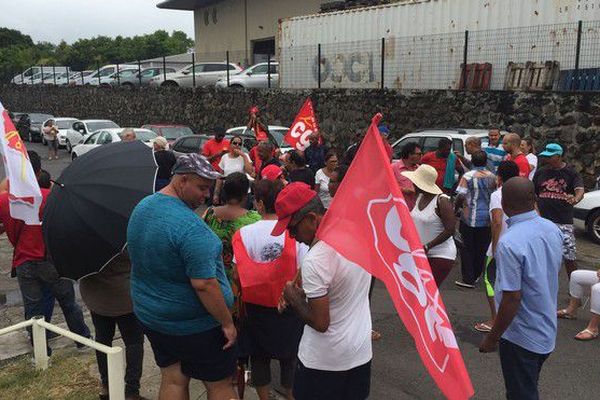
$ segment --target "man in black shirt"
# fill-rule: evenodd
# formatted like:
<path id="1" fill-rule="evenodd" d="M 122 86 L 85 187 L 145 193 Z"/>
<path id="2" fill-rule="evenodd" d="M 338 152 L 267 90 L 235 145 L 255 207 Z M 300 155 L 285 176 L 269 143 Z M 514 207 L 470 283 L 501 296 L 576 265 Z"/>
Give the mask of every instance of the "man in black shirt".
<path id="1" fill-rule="evenodd" d="M 278 159 L 273 156 L 274 152 L 274 147 L 272 143 L 266 141 L 259 143 L 257 152 L 258 156 L 261 161 L 261 165 L 260 170 L 256 178 L 261 180 L 262 172 L 267 166 L 271 165 L 275 165 L 279 167 L 282 166 Z"/>
<path id="2" fill-rule="evenodd" d="M 292 150 L 287 153 L 288 163 L 287 167 L 288 171 L 287 179 L 291 182 L 303 182 L 307 184 L 314 189 L 315 183 L 315 175 L 313 171 L 306 166 L 306 160 L 297 150 Z"/>
<path id="3" fill-rule="evenodd" d="M 576 244 L 573 223 L 573 211 L 574 205 L 580 202 L 584 195 L 584 185 L 581 177 L 572 166 L 567 165 L 563 160 L 563 150 L 560 145 L 552 143 L 546 146 L 545 151 L 539 155 L 548 159 L 546 166 L 538 170 L 533 180 L 537 197 L 537 204 L 541 216 L 555 223 L 560 229 L 563 235 L 563 253 L 565 265 L 569 278 L 573 271 L 577 269 L 576 258 Z"/>
<path id="4" fill-rule="evenodd" d="M 328 151 L 327 147 L 325 145 L 319 144 L 319 137 L 317 134 L 313 134 L 309 137 L 310 145 L 304 152 L 304 156 L 309 168 L 316 174 L 317 171 L 325 166 L 325 157 Z"/>

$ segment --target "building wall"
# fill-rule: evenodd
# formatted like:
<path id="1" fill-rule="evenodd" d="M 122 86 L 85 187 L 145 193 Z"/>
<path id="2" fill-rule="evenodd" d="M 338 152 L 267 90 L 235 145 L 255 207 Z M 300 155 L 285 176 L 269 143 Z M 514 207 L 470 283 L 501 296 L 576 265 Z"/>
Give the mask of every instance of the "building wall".
<path id="1" fill-rule="evenodd" d="M 229 50 L 234 61 L 238 62 L 247 57 L 251 63 L 252 46 L 251 41 L 256 40 L 273 38 L 277 37 L 278 23 L 279 19 L 315 13 L 319 11 L 322 0 L 226 0 L 212 6 L 195 10 L 194 15 L 196 54 L 211 58 L 222 59 L 224 51 Z M 246 33 L 246 2 L 247 4 L 247 36 Z"/>
<path id="2" fill-rule="evenodd" d="M 390 126 L 393 141 L 408 132 L 433 127 L 489 128 L 493 126 L 531 136 L 535 139 L 537 150 L 549 142 L 557 142 L 565 146 L 567 158 L 584 177 L 587 187 L 592 187 L 600 171 L 600 99 L 600 93 L 529 92 L 485 91 L 487 92 L 366 90 L 325 89 L 319 90 L 259 90 L 242 92 L 199 88 L 194 90 L 183 88 L 168 90 L 143 87 L 139 90 L 105 89 L 94 87 L 56 87 L 49 85 L 0 85 L 3 104 L 8 109 L 31 112 L 43 112 L 59 116 L 68 115 L 80 118 L 108 118 L 123 126 L 140 126 L 146 123 L 176 123 L 190 125 L 196 133 L 210 133 L 215 126 L 233 127 L 247 124 L 249 107 L 256 105 L 263 111 L 264 118 L 269 124 L 289 126 L 307 97 L 312 97 L 321 130 L 327 141 L 333 148 L 344 149 L 353 139 L 357 131 L 364 131 L 375 112 L 382 112 L 386 123 Z"/>

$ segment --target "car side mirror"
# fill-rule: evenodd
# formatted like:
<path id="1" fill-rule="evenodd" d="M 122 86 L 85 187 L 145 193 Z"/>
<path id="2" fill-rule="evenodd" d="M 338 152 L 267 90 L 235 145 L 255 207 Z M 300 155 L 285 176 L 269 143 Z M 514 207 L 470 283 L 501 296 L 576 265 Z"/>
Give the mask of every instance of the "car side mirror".
<path id="1" fill-rule="evenodd" d="M 186 70 L 181 72 L 185 75 L 191 74 L 190 73 L 190 71 L 188 70 Z"/>
<path id="2" fill-rule="evenodd" d="M 253 74 L 253 72 L 251 71 L 249 71 L 245 74 L 248 76 L 252 76 Z"/>

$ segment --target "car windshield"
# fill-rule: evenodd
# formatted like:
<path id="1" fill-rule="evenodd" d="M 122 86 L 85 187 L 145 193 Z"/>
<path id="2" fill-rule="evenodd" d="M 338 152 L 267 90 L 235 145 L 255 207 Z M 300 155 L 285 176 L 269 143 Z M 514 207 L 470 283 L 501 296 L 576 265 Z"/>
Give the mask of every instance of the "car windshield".
<path id="1" fill-rule="evenodd" d="M 30 119 L 32 124 L 41 123 L 48 119 L 50 119 L 54 117 L 52 115 L 44 114 L 29 114 Z"/>
<path id="2" fill-rule="evenodd" d="M 136 135 L 136 139 L 140 140 L 144 142 L 148 142 L 156 138 L 157 136 L 155 132 L 144 130 L 142 131 L 135 131 Z"/>
<path id="3" fill-rule="evenodd" d="M 163 127 L 162 129 L 161 127 L 162 136 L 163 136 L 168 140 L 173 140 L 183 136 L 186 136 L 193 135 L 193 131 L 188 127 Z"/>
<path id="4" fill-rule="evenodd" d="M 87 123 L 88 131 L 91 132 L 102 129 L 119 128 L 119 126 L 115 123 L 111 121 L 99 121 L 95 122 L 89 122 Z"/>
<path id="5" fill-rule="evenodd" d="M 115 69 L 113 68 L 108 68 L 104 70 L 100 70 L 100 77 L 105 77 L 110 75 L 114 73 L 115 71 Z"/>
<path id="6" fill-rule="evenodd" d="M 60 120 L 56 122 L 57 125 L 59 129 L 70 129 L 72 125 L 76 120 L 75 119 L 71 119 L 69 120 Z"/>
<path id="7" fill-rule="evenodd" d="M 289 130 L 285 129 L 270 129 L 269 131 L 274 138 L 277 143 L 278 147 L 289 147 L 289 146 L 285 140 L 285 136 Z"/>

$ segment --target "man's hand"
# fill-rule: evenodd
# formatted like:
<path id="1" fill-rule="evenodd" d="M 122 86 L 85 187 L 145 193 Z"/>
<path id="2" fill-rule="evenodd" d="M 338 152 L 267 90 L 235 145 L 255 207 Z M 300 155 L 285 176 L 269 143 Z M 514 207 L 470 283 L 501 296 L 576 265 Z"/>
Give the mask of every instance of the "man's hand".
<path id="1" fill-rule="evenodd" d="M 598 279 L 600 279 L 600 268 L 597 272 Z"/>
<path id="2" fill-rule="evenodd" d="M 223 350 L 226 350 L 230 348 L 234 345 L 237 338 L 237 331 L 233 323 L 230 324 L 222 326 L 222 330 L 224 335 L 227 340 L 226 344 L 223 346 Z"/>
<path id="3" fill-rule="evenodd" d="M 285 286 L 283 292 L 283 296 L 285 300 L 288 304 L 296 304 L 304 301 L 305 295 L 304 291 L 295 284 L 295 282 L 289 281 Z"/>
<path id="4" fill-rule="evenodd" d="M 490 353 L 495 351 L 497 346 L 497 340 L 492 337 L 490 334 L 486 335 L 480 346 L 479 351 L 482 353 Z"/>

